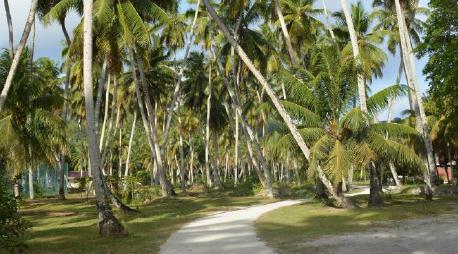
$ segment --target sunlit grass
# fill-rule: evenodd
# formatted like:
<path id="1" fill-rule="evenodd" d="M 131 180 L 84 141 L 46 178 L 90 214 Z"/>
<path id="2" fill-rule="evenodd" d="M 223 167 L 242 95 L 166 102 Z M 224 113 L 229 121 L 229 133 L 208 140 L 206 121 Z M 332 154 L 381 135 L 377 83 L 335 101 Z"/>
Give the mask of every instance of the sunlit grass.
<path id="1" fill-rule="evenodd" d="M 437 216 L 443 214 L 456 214 L 458 211 L 458 197 L 440 197 L 431 202 L 424 200 L 421 196 L 405 195 L 393 195 L 385 198 L 385 207 L 380 209 L 370 209 L 365 206 L 366 196 L 358 197 L 356 201 L 362 207 L 354 210 L 347 210 L 328 207 L 318 202 L 314 202 L 288 207 L 278 209 L 263 215 L 257 220 L 256 225 L 258 236 L 281 253 L 298 253 L 299 249 L 298 244 L 312 238 L 325 235 L 364 231 L 376 227 L 389 226 L 391 221 L 420 218 L 427 216 Z"/>

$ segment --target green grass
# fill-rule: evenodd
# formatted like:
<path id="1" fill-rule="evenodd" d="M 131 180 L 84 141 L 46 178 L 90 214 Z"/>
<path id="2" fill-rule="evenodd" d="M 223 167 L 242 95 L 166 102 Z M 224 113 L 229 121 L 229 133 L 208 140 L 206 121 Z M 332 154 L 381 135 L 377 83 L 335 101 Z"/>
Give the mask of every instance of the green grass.
<path id="1" fill-rule="evenodd" d="M 275 200 L 264 199 L 259 197 L 234 197 L 215 195 L 201 195 L 197 197 L 180 197 L 171 199 L 155 200 L 151 204 L 138 207 L 142 214 L 131 216 L 126 216 L 116 212 L 118 217 L 129 232 L 128 237 L 115 237 L 103 238 L 98 236 L 97 225 L 97 213 L 93 201 L 82 200 L 75 197 L 65 201 L 60 201 L 53 199 L 43 199 L 31 202 L 27 201 L 20 211 L 33 226 L 26 235 L 26 242 L 29 248 L 29 253 L 151 253 L 158 253 L 160 245 L 165 242 L 168 237 L 185 223 L 214 211 L 233 209 L 237 207 L 271 202 Z"/>
<path id="2" fill-rule="evenodd" d="M 256 227 L 259 237 L 281 253 L 302 253 L 300 243 L 312 238 L 325 235 L 333 235 L 342 233 L 364 231 L 376 227 L 388 226 L 390 221 L 420 218 L 427 216 L 436 216 L 442 214 L 456 214 L 458 211 L 458 197 L 440 197 L 431 202 L 424 200 L 421 196 L 405 195 L 392 195 L 385 198 L 385 207 L 378 209 L 370 209 L 365 207 L 366 197 L 362 196 L 357 198 L 357 202 L 362 208 L 351 210 L 338 209 L 327 207 L 320 203 L 314 202 L 288 207 L 278 209 L 263 215 L 256 221 Z"/>

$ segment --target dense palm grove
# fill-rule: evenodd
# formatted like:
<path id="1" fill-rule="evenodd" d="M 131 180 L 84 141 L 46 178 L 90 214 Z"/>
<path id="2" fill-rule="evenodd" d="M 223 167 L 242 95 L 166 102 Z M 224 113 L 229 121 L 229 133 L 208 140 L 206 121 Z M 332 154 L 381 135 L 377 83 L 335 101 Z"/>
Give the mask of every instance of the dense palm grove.
<path id="1" fill-rule="evenodd" d="M 128 204 L 136 199 L 142 202 L 160 196 L 169 198 L 201 184 L 210 189 L 237 188 L 248 185 L 267 197 L 281 196 L 281 186 L 302 186 L 306 182 L 314 184 L 317 198 L 329 197 L 337 207 L 354 207 L 353 202 L 342 194 L 351 189 L 354 181 L 370 181 L 369 206 L 383 207 L 382 186 L 393 179 L 395 185 L 401 185 L 398 175 L 414 176 L 423 183 L 425 198 L 432 199 L 434 185 L 439 184 L 435 166 L 456 159 L 456 88 L 452 87 L 456 76 L 456 65 L 444 70 L 446 56 L 456 55 L 456 1 L 432 1 L 432 10 L 420 7 L 417 0 L 374 0 L 372 13 L 360 1 L 351 4 L 341 0 L 342 11 L 330 12 L 321 2 L 313 0 L 273 0 L 269 1 L 227 0 L 189 0 L 190 9 L 183 14 L 178 11 L 182 1 L 140 0 L 33 0 L 24 33 L 16 49 L 10 34 L 10 47 L 0 54 L 0 77 L 2 92 L 0 100 L 1 168 L 7 172 L 4 177 L 16 197 L 20 196 L 20 177 L 29 174 L 29 198 L 34 199 L 33 171 L 41 164 L 56 168 L 60 178 L 59 198 L 65 199 L 64 176 L 66 163 L 72 171 L 89 172 L 80 184 L 88 194 L 94 192 L 99 213 L 99 233 L 105 235 L 127 233 L 112 212 L 112 205 L 127 212 L 135 212 Z M 61 65 L 46 58 L 33 59 L 33 22 L 60 23 L 65 39 Z M 431 95 L 423 98 L 415 72 L 415 50 L 419 44 L 421 55 L 433 55 L 425 71 L 431 81 Z M 386 87 L 375 93 L 370 91 L 373 81 L 382 77 L 388 54 L 401 53 L 399 72 Z M 66 31 L 65 20 L 70 11 L 81 15 L 81 23 L 72 31 Z M 405 95 L 410 100 L 401 117 L 394 117 L 394 103 Z M 455 25 L 446 38 L 437 38 L 436 24 L 448 16 L 441 29 L 447 30 Z M 449 40 L 450 49 L 441 48 L 441 40 Z M 420 15 L 430 15 L 425 27 Z M 422 44 L 422 33 L 426 28 L 426 41 Z M 386 111 L 388 119 L 378 119 Z M 406 84 L 400 83 L 405 74 Z"/>

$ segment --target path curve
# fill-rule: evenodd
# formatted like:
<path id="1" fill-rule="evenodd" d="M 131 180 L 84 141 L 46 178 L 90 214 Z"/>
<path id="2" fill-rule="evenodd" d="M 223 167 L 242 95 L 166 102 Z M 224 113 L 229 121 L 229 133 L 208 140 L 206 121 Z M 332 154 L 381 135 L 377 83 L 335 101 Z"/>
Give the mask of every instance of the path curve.
<path id="1" fill-rule="evenodd" d="M 287 200 L 269 204 L 252 206 L 238 210 L 220 213 L 208 216 L 190 223 L 186 225 L 172 235 L 161 247 L 160 254 L 181 254 L 185 253 L 208 254 L 244 254 L 248 253 L 265 254 L 272 254 L 275 252 L 265 245 L 266 244 L 258 239 L 253 225 L 256 219 L 263 214 L 281 207 L 299 204 L 304 202 L 304 200 Z"/>

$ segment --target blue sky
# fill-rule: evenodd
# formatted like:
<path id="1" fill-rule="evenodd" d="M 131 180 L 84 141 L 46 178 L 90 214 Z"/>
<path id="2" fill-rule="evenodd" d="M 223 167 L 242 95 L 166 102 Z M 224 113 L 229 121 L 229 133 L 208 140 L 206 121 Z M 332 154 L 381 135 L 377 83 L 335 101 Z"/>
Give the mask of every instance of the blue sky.
<path id="1" fill-rule="evenodd" d="M 59 62 L 63 43 L 63 35 L 59 25 L 53 24 L 45 27 L 42 23 L 37 23 L 36 30 L 36 47 L 35 51 L 36 57 L 49 57 Z M 15 44 L 19 41 L 27 16 L 31 0 L 9 0 L 13 20 L 14 36 Z M 388 60 L 383 70 L 384 75 L 382 79 L 375 80 L 371 86 L 372 91 L 376 92 L 386 86 L 394 83 L 395 81 L 400 59 L 399 55 L 393 56 L 388 54 Z M 8 33 L 4 8 L 3 1 L 0 1 L 0 48 L 4 48 L 8 46 Z M 416 61 L 416 69 L 417 75 L 422 91 L 426 90 L 428 86 L 422 71 L 427 59 L 421 59 Z M 396 116 L 401 112 L 408 107 L 408 102 L 407 98 L 402 98 L 396 103 L 395 110 Z M 79 17 L 72 13 L 67 20 L 68 31 L 72 31 L 79 21 Z M 326 0 L 327 7 L 332 11 L 340 10 L 340 0 Z M 182 4 L 180 9 L 184 10 L 188 8 L 187 0 L 181 0 Z M 366 8 L 370 10 L 372 1 L 364 0 L 363 2 Z M 429 0 L 420 0 L 420 6 L 427 6 Z M 381 113 L 379 119 L 385 119 L 387 114 Z M 317 7 L 321 8 L 321 1 L 317 1 Z M 356 2 L 356 0 L 349 0 L 349 3 Z M 400 82 L 405 82 L 405 78 Z"/>

